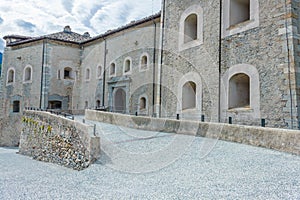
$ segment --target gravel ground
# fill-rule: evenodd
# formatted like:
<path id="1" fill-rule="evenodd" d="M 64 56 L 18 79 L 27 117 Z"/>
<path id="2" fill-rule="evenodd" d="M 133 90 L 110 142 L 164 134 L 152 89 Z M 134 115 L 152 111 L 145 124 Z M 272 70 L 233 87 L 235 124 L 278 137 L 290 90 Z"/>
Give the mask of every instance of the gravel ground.
<path id="1" fill-rule="evenodd" d="M 0 148 L 0 199 L 141 199 L 300 199 L 300 157 L 266 149 L 197 137 L 145 131 L 134 130 L 101 123 L 97 123 L 97 131 L 101 138 L 101 147 L 103 151 L 101 159 L 87 169 L 79 172 L 49 163 L 38 162 L 27 157 L 17 154 L 18 149 Z"/>

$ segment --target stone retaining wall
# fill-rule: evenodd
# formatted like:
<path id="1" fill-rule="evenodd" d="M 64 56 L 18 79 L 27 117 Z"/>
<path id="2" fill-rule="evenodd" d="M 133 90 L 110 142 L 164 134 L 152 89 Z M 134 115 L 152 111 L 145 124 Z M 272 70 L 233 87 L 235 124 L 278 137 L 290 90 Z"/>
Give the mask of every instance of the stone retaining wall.
<path id="1" fill-rule="evenodd" d="M 86 119 L 108 123 L 131 128 L 147 130 L 191 135 L 212 138 L 241 143 L 256 146 L 268 148 L 291 153 L 300 155 L 300 131 L 294 130 L 267 128 L 237 125 L 233 125 L 218 123 L 207 123 L 195 121 L 185 121 L 169 119 L 150 118 L 148 117 L 133 116 L 89 110 L 86 110 L 85 115 Z"/>
<path id="2" fill-rule="evenodd" d="M 0 146 L 9 147 L 15 147 L 19 146 L 20 134 L 22 129 L 21 120 L 20 122 L 21 116 L 19 115 L 15 115 L 11 116 L 3 118 L 0 117 Z"/>
<path id="3" fill-rule="evenodd" d="M 21 135 L 19 153 L 30 156 L 37 160 L 55 163 L 77 170 L 81 170 L 87 168 L 92 163 L 98 159 L 100 155 L 100 138 L 93 135 L 94 130 L 92 126 L 84 124 L 45 112 L 33 111 L 24 111 L 24 115 L 22 118 L 23 129 Z"/>

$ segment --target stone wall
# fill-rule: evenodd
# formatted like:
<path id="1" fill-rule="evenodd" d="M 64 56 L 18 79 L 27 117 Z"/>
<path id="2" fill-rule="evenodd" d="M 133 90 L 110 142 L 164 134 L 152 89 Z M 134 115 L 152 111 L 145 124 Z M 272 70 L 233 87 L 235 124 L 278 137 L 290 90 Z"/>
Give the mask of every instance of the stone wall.
<path id="1" fill-rule="evenodd" d="M 11 115 L 10 117 L 6 117 L 4 118 L 0 117 L 0 146 L 11 147 L 15 147 L 19 146 L 20 134 L 22 129 L 21 120 L 20 121 L 21 117 L 20 115 Z"/>
<path id="2" fill-rule="evenodd" d="M 255 127 L 238 125 L 233 125 L 218 123 L 206 123 L 195 121 L 165 119 L 159 118 L 140 117 L 118 114 L 88 110 L 86 110 L 86 119 L 108 123 L 126 127 L 145 130 L 166 132 L 205 137 L 246 144 L 256 146 L 268 148 L 300 155 L 300 131 L 280 129 Z"/>
<path id="3" fill-rule="evenodd" d="M 87 168 L 92 163 L 98 159 L 100 155 L 100 138 L 93 135 L 94 127 L 83 124 L 58 116 L 50 114 L 51 113 L 32 111 L 24 111 L 24 115 L 22 118 L 23 129 L 22 130 L 20 142 L 20 148 L 19 153 L 30 156 L 37 160 L 47 162 L 57 163 L 66 167 L 75 169 L 76 170 L 81 170 Z"/>

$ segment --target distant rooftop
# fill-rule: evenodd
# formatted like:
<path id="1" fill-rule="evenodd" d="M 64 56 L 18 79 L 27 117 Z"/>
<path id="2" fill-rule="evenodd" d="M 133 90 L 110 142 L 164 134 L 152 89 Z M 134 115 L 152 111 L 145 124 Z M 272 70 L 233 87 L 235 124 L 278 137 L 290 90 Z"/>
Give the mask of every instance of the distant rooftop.
<path id="1" fill-rule="evenodd" d="M 43 39 L 49 39 L 66 42 L 74 43 L 79 44 L 95 40 L 109 35 L 129 28 L 136 26 L 149 21 L 153 19 L 157 18 L 161 16 L 161 15 L 160 11 L 159 13 L 146 17 L 140 20 L 135 21 L 131 21 L 129 24 L 125 25 L 113 30 L 110 30 L 104 33 L 95 37 L 90 37 L 90 33 L 86 32 L 82 35 L 78 33 L 72 32 L 71 27 L 69 26 L 65 26 L 62 32 L 59 32 L 47 35 L 36 37 L 32 37 L 16 35 L 9 35 L 2 38 L 7 41 L 6 42 L 7 47 L 8 46 L 12 46 L 25 43 L 36 41 Z"/>

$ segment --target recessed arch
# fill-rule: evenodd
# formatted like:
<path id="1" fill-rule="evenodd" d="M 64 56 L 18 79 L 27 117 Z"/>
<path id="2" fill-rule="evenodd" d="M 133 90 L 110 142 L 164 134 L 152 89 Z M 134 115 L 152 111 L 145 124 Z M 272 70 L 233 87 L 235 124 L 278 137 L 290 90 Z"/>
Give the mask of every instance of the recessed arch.
<path id="1" fill-rule="evenodd" d="M 114 62 L 110 64 L 109 73 L 110 77 L 116 76 L 116 65 Z"/>
<path id="2" fill-rule="evenodd" d="M 182 110 L 191 109 L 195 109 L 196 107 L 196 83 L 195 83 L 192 81 L 188 81 L 183 85 L 182 92 Z"/>
<path id="3" fill-rule="evenodd" d="M 32 81 L 32 66 L 28 65 L 24 68 L 23 76 L 23 80 L 24 82 L 28 82 Z"/>
<path id="4" fill-rule="evenodd" d="M 15 69 L 11 67 L 11 68 L 8 69 L 7 74 L 7 84 L 13 84 L 15 81 Z"/>
<path id="5" fill-rule="evenodd" d="M 229 97 L 228 104 L 229 104 L 228 107 L 229 109 L 238 108 L 250 108 L 250 79 L 248 75 L 243 73 L 239 73 L 234 75 L 229 79 L 229 90 L 228 99 Z"/>
<path id="6" fill-rule="evenodd" d="M 130 57 L 126 57 L 128 58 L 125 58 L 123 66 L 123 73 L 126 74 L 130 74 L 132 69 L 132 59 Z"/>
<path id="7" fill-rule="evenodd" d="M 229 68 L 225 73 L 222 78 L 221 83 L 221 109 L 223 112 L 223 117 L 226 117 L 226 112 L 231 109 L 240 107 L 244 108 L 248 111 L 248 115 L 250 115 L 254 118 L 260 118 L 260 83 L 258 70 L 255 66 L 248 64 L 238 64 Z M 244 95 L 242 102 L 233 103 L 235 101 L 229 102 L 234 96 L 233 90 L 244 90 L 243 95 Z M 249 106 L 245 105 L 249 102 Z M 230 95 L 233 95 L 231 98 Z"/>
<path id="8" fill-rule="evenodd" d="M 148 53 L 143 53 L 140 58 L 140 60 L 139 67 L 140 71 L 144 71 L 148 69 L 149 67 L 149 57 Z"/>
<path id="9" fill-rule="evenodd" d="M 198 26 L 197 19 L 198 18 L 197 14 L 193 13 L 194 14 L 191 14 L 185 19 L 184 24 L 184 43 L 190 42 L 194 40 L 197 40 L 197 33 L 198 29 L 197 26 Z"/>
<path id="10" fill-rule="evenodd" d="M 197 112 L 198 115 L 200 116 L 202 108 L 202 83 L 201 78 L 197 72 L 190 72 L 186 74 L 179 80 L 178 86 L 177 101 L 177 113 L 182 113 L 182 111 L 188 109 L 192 109 Z M 189 98 L 184 97 L 184 95 L 189 95 Z"/>
<path id="11" fill-rule="evenodd" d="M 186 9 L 182 14 L 180 18 L 179 27 L 179 49 L 180 51 L 186 49 L 194 47 L 203 44 L 203 9 L 199 4 L 195 4 Z"/>

